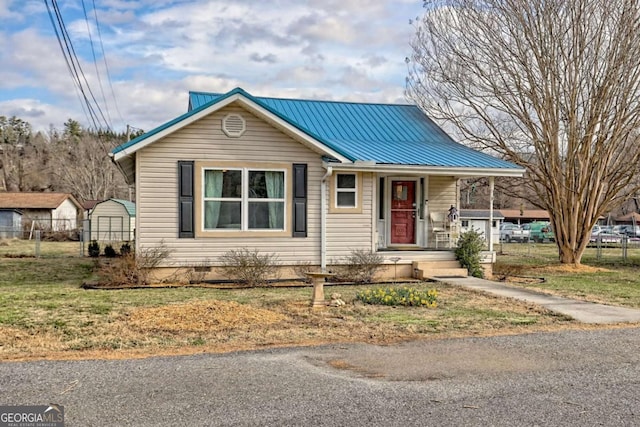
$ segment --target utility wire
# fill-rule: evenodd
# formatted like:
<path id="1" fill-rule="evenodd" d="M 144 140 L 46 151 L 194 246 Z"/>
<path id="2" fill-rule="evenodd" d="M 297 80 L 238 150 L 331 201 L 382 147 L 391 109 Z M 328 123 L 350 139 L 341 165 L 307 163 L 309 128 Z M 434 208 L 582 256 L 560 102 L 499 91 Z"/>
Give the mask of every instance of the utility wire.
<path id="1" fill-rule="evenodd" d="M 82 0 L 82 6 L 84 14 L 90 45 L 93 58 L 94 65 L 100 89 L 106 112 L 109 127 L 112 128 L 112 123 L 108 106 L 100 73 L 97 62 L 90 25 L 84 0 Z"/>
<path id="2" fill-rule="evenodd" d="M 105 142 L 101 130 L 102 128 L 101 117 L 105 124 L 105 127 L 110 131 L 109 125 L 91 89 L 88 81 L 82 69 L 81 65 L 70 38 L 56 0 L 51 0 L 51 6 L 45 1 L 50 19 L 52 23 L 56 36 L 76 90 L 81 96 L 81 106 L 90 123 L 92 123 L 95 130 L 96 138 L 104 150 L 105 154 L 110 151 Z M 90 94 L 93 104 L 89 99 L 87 92 Z M 56 19 L 54 20 L 53 14 L 55 12 Z M 52 14 L 51 8 L 53 8 Z"/>
<path id="3" fill-rule="evenodd" d="M 83 111 L 86 116 L 87 120 L 94 123 L 94 127 L 96 125 L 92 115 L 85 109 L 86 102 L 86 98 L 82 92 L 81 88 L 78 83 L 74 77 L 74 73 L 68 57 L 62 43 L 62 41 L 51 10 L 49 3 L 45 0 L 45 2 L 52 26 L 54 31 L 61 50 L 68 70 L 74 82 L 74 88 L 76 89 L 76 93 L 79 98 Z"/>
<path id="4" fill-rule="evenodd" d="M 93 123 L 94 128 L 98 127 L 95 114 L 90 104 L 80 80 L 76 67 L 70 52 L 68 44 L 69 42 L 66 37 L 61 22 L 61 17 L 57 8 L 57 3 L 53 0 L 52 0 L 51 5 L 56 16 L 57 24 L 54 20 L 48 5 L 47 6 L 58 41 L 68 66 L 72 79 L 75 85 L 79 90 L 82 96 L 84 105 L 86 105 L 89 113 L 90 122 Z M 60 32 L 57 31 L 59 27 Z"/>
<path id="5" fill-rule="evenodd" d="M 102 118 L 106 128 L 110 129 L 109 125 L 100 106 L 95 97 L 84 72 L 82 68 L 79 60 L 63 19 L 56 0 L 52 0 L 56 14 L 59 18 L 60 26 L 65 40 L 68 40 L 68 47 L 70 56 L 75 63 L 85 83 L 87 91 L 91 97 L 95 106 L 95 109 L 92 108 L 99 124 L 101 125 L 99 117 L 95 112 L 96 109 Z M 78 80 L 80 83 L 80 76 L 78 76 Z M 101 129 L 100 125 L 96 130 Z"/>
<path id="6" fill-rule="evenodd" d="M 103 60 L 105 67 L 107 78 L 111 92 L 112 97 L 116 111 L 122 124 L 126 124 L 120 112 L 117 100 L 115 94 L 113 86 L 109 68 L 101 34 L 100 26 L 97 14 L 97 9 L 95 4 L 95 0 L 91 3 L 93 4 L 94 16 L 95 22 Z"/>
<path id="7" fill-rule="evenodd" d="M 95 97 L 84 72 L 72 43 L 56 0 L 51 0 L 51 4 L 58 24 L 59 33 L 55 30 L 61 45 L 60 36 L 64 42 L 63 55 L 68 56 L 72 71 L 72 79 L 79 88 L 91 117 L 95 130 L 102 129 L 102 122 L 108 130 L 109 125 L 101 108 Z"/>

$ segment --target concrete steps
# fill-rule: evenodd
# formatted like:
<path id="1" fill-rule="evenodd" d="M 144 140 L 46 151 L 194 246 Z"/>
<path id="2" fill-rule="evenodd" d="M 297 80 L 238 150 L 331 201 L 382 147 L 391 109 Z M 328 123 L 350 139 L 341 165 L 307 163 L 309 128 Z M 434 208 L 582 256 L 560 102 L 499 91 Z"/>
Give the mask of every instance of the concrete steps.
<path id="1" fill-rule="evenodd" d="M 467 277 L 468 273 L 467 269 L 461 267 L 459 262 L 456 260 L 440 260 L 438 261 L 419 261 L 413 262 L 413 266 L 414 278 L 422 280 L 425 279 L 429 279 L 435 277 Z"/>

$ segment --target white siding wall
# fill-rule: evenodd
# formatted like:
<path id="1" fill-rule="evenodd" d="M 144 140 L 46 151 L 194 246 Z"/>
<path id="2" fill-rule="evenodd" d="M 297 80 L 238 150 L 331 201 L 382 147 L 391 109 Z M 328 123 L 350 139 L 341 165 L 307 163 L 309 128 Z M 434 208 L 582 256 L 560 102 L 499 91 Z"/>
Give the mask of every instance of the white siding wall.
<path id="1" fill-rule="evenodd" d="M 452 204 L 458 208 L 457 181 L 456 177 L 437 176 L 430 176 L 428 180 L 428 213 L 435 212 L 445 213 L 445 219 Z M 435 236 L 431 231 L 432 225 L 429 219 L 428 229 L 429 237 L 428 235 L 429 246 L 433 246 L 435 241 Z"/>
<path id="2" fill-rule="evenodd" d="M 75 229 L 77 226 L 77 222 L 78 210 L 75 204 L 68 199 L 66 199 L 59 207 L 53 210 L 51 214 L 52 220 L 52 229 L 56 231 L 69 230 Z"/>
<path id="3" fill-rule="evenodd" d="M 330 264 L 349 254 L 354 250 L 373 250 L 374 248 L 372 241 L 372 217 L 374 202 L 374 193 L 373 189 L 374 177 L 372 173 L 362 173 L 362 209 L 361 213 L 331 213 L 327 215 L 327 262 Z M 331 198 L 332 189 L 327 192 L 328 198 Z"/>
<path id="4" fill-rule="evenodd" d="M 137 213 L 138 217 L 137 248 L 156 246 L 163 242 L 171 252 L 167 265 L 175 266 L 216 264 L 216 258 L 231 249 L 243 248 L 256 249 L 263 253 L 277 253 L 281 264 L 294 264 L 300 260 L 320 264 L 320 181 L 325 172 L 320 156 L 243 109 L 231 106 L 193 123 L 139 151 L 137 158 Z M 308 164 L 307 221 L 308 238 L 294 238 L 289 236 L 273 237 L 200 237 L 178 239 L 177 160 L 216 161 L 304 163 Z M 231 112 L 241 114 L 246 121 L 246 131 L 240 138 L 228 138 L 221 129 L 222 118 Z M 289 223 L 292 212 L 287 212 Z M 196 194 L 195 203 L 200 203 Z"/>
<path id="5" fill-rule="evenodd" d="M 135 217 L 130 217 L 125 207 L 121 204 L 111 200 L 100 203 L 96 205 L 91 214 L 91 240 L 104 241 L 118 241 L 133 240 L 133 230 L 135 226 Z"/>
<path id="6" fill-rule="evenodd" d="M 454 177 L 436 176 L 429 177 L 428 200 L 428 207 L 430 212 L 442 212 L 447 213 L 451 205 L 458 207 L 457 190 L 456 182 L 458 181 Z"/>

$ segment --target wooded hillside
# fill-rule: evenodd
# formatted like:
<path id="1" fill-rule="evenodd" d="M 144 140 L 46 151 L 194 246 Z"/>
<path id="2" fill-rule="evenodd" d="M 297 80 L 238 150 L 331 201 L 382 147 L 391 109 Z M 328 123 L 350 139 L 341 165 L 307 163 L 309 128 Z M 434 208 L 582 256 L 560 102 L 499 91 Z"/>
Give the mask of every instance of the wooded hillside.
<path id="1" fill-rule="evenodd" d="M 52 125 L 48 132 L 33 132 L 30 124 L 20 118 L 0 116 L 0 191 L 40 192 L 44 191 L 69 192 L 82 202 L 89 200 L 101 200 L 113 197 L 129 199 L 129 188 L 125 182 L 122 175 L 108 155 L 113 148 L 126 141 L 129 136 L 123 133 L 116 133 L 109 131 L 95 131 L 83 129 L 77 121 L 70 119 L 63 125 L 63 130 L 58 130 Z M 141 134 L 136 132 L 131 138 Z"/>

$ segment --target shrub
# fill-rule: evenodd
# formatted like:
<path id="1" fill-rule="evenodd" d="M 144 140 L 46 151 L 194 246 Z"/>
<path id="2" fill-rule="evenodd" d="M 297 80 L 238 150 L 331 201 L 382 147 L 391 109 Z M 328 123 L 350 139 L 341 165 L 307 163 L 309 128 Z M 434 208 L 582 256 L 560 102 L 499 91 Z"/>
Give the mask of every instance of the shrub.
<path id="1" fill-rule="evenodd" d="M 211 270 L 210 264 L 212 264 L 208 258 L 202 262 L 198 263 L 194 266 L 187 269 L 186 274 L 186 281 L 189 283 L 202 283 L 205 281 L 208 274 Z"/>
<path id="2" fill-rule="evenodd" d="M 130 254 L 132 250 L 131 245 L 127 242 L 126 242 L 122 244 L 120 248 L 120 255 L 124 256 L 125 255 Z"/>
<path id="3" fill-rule="evenodd" d="M 161 264 L 161 262 L 169 256 L 170 252 L 162 243 L 156 247 L 143 248 L 137 254 L 129 253 L 119 258 L 101 266 L 99 274 L 103 283 L 113 286 L 141 286 L 150 284 L 150 275 L 153 269 Z"/>
<path id="4" fill-rule="evenodd" d="M 333 263 L 332 270 L 336 275 L 332 280 L 337 281 L 360 283 L 370 283 L 373 281 L 375 274 L 380 268 L 383 261 L 383 257 L 375 252 L 357 249 L 352 251 L 350 255 L 345 257 L 340 261 Z"/>
<path id="5" fill-rule="evenodd" d="M 368 304 L 396 306 L 412 306 L 437 307 L 437 291 L 433 289 L 426 291 L 416 289 L 404 286 L 405 287 L 381 287 L 373 289 L 362 290 L 356 294 L 356 299 Z"/>
<path id="6" fill-rule="evenodd" d="M 224 274 L 230 279 L 252 286 L 265 285 L 268 279 L 275 276 L 278 271 L 277 264 L 278 260 L 276 254 L 266 254 L 262 255 L 255 249 L 252 251 L 245 248 L 238 250 L 231 250 L 220 256 L 222 274 Z"/>
<path id="7" fill-rule="evenodd" d="M 462 233 L 458 241 L 455 253 L 456 258 L 465 269 L 466 267 L 471 276 L 481 278 L 485 276 L 481 264 L 481 253 L 484 248 L 485 243 L 481 232 L 471 230 L 464 233 Z"/>
<path id="8" fill-rule="evenodd" d="M 310 277 L 306 275 L 306 273 L 319 270 L 319 268 L 314 266 L 311 262 L 307 261 L 299 261 L 293 266 L 293 270 L 296 275 L 298 279 L 302 280 L 305 283 L 311 283 L 312 281 Z"/>
<path id="9" fill-rule="evenodd" d="M 109 258 L 113 258 L 117 255 L 115 250 L 111 244 L 109 244 L 105 246 L 104 251 L 104 255 Z"/>
<path id="10" fill-rule="evenodd" d="M 95 240 L 92 240 L 89 245 L 88 248 L 88 253 L 90 257 L 98 257 L 100 254 L 100 247 L 99 243 Z"/>

